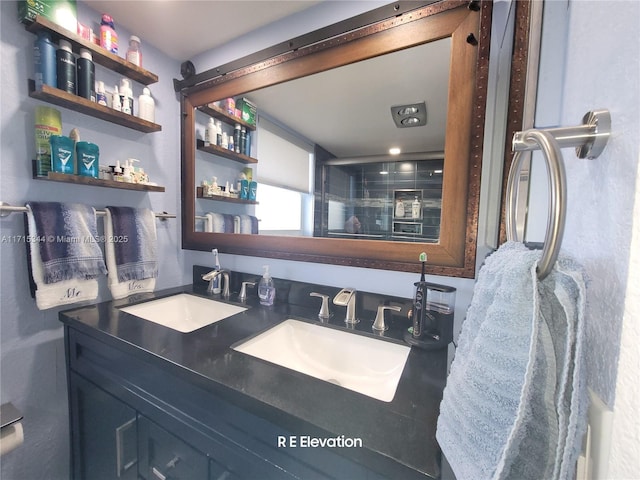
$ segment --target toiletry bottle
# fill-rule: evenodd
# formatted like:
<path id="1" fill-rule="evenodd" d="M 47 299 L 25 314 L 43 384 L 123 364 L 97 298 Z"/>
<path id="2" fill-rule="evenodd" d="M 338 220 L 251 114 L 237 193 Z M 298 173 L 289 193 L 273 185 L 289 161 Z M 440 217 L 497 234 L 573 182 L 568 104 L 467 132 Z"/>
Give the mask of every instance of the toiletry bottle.
<path id="1" fill-rule="evenodd" d="M 67 40 L 61 39 L 59 43 L 59 47 L 56 53 L 57 73 L 57 88 L 72 94 L 76 95 L 76 62 L 75 57 L 72 51 L 71 43 Z"/>
<path id="2" fill-rule="evenodd" d="M 56 47 L 51 38 L 51 33 L 40 29 L 37 34 L 37 38 L 34 44 L 35 81 L 36 89 L 41 90 L 43 85 L 57 87 L 56 56 Z"/>
<path id="3" fill-rule="evenodd" d="M 257 183 L 256 181 L 252 181 L 250 182 L 249 183 L 249 188 L 248 199 L 252 201 L 256 201 L 257 197 Z"/>
<path id="4" fill-rule="evenodd" d="M 228 138 L 228 149 L 233 152 L 235 151 L 234 146 L 234 137 L 230 135 Z"/>
<path id="5" fill-rule="evenodd" d="M 133 97 L 132 93 L 130 80 L 126 78 L 122 78 L 120 84 L 120 88 L 121 112 L 132 115 L 134 111 L 133 106 Z"/>
<path id="6" fill-rule="evenodd" d="M 237 122 L 234 126 L 234 135 L 233 139 L 234 149 L 235 153 L 239 153 L 242 151 L 240 150 L 241 144 L 241 125 Z"/>
<path id="7" fill-rule="evenodd" d="M 101 20 L 100 35 L 100 45 L 111 53 L 116 54 L 118 53 L 118 37 L 115 29 L 113 20 L 111 16 L 103 13 Z"/>
<path id="8" fill-rule="evenodd" d="M 139 96 L 138 101 L 138 117 L 144 120 L 151 122 L 155 122 L 155 103 L 152 97 L 151 97 L 149 88 L 145 87 L 143 89 L 143 94 Z"/>
<path id="9" fill-rule="evenodd" d="M 246 137 L 244 154 L 250 157 L 251 155 L 251 138 L 252 136 L 250 131 L 246 131 Z"/>
<path id="10" fill-rule="evenodd" d="M 114 88 L 114 90 L 112 98 L 112 108 L 117 111 L 121 111 L 122 110 L 122 106 L 120 94 L 118 88 L 117 84 Z"/>
<path id="11" fill-rule="evenodd" d="M 239 150 L 237 150 L 237 153 L 246 154 L 246 142 L 247 136 L 246 127 L 242 125 L 241 130 L 240 143 Z"/>
<path id="12" fill-rule="evenodd" d="M 122 180 L 126 183 L 133 183 L 132 174 L 131 176 L 132 169 L 131 164 L 127 159 L 123 168 Z"/>
<path id="13" fill-rule="evenodd" d="M 259 282 L 258 289 L 258 296 L 260 300 L 260 304 L 264 305 L 269 306 L 273 305 L 276 293 L 275 285 L 273 280 L 269 273 L 269 265 L 263 265 L 264 271 L 263 276 Z"/>
<path id="14" fill-rule="evenodd" d="M 220 120 L 215 121 L 216 131 L 216 138 L 215 143 L 218 147 L 222 145 L 222 125 Z"/>
<path id="15" fill-rule="evenodd" d="M 221 147 L 225 149 L 228 149 L 228 144 L 229 146 L 228 140 L 229 138 L 226 132 L 223 132 L 222 135 Z"/>
<path id="16" fill-rule="evenodd" d="M 399 199 L 396 201 L 395 212 L 395 217 L 398 218 L 404 218 L 405 214 L 405 210 L 403 201 Z"/>
<path id="17" fill-rule="evenodd" d="M 206 128 L 205 129 L 205 136 L 204 143 L 205 147 L 209 146 L 213 143 L 215 143 L 215 140 L 212 141 L 213 138 L 214 140 L 216 135 L 216 129 L 213 118 L 209 118 L 209 120 Z"/>
<path id="18" fill-rule="evenodd" d="M 80 51 L 80 57 L 77 61 L 77 95 L 93 102 L 96 102 L 95 85 L 95 67 L 92 59 L 92 55 L 89 50 L 82 48 Z"/>
<path id="19" fill-rule="evenodd" d="M 129 41 L 129 46 L 126 55 L 126 60 L 131 63 L 137 66 L 142 67 L 142 55 L 140 41 L 139 37 L 132 35 Z"/>
<path id="20" fill-rule="evenodd" d="M 414 200 L 412 203 L 412 219 L 419 219 L 420 217 L 420 212 L 421 206 L 420 201 L 419 201 L 417 196 L 415 196 Z"/>
<path id="21" fill-rule="evenodd" d="M 214 294 L 220 294 L 221 292 L 221 284 L 220 275 L 219 275 L 212 281 L 214 282 L 213 286 L 213 290 L 212 290 Z M 220 271 L 221 267 L 218 254 L 218 250 L 213 248 L 212 252 L 214 256 L 214 270 L 219 271 Z"/>
<path id="22" fill-rule="evenodd" d="M 116 165 L 113 170 L 113 180 L 118 182 L 122 182 L 123 181 L 122 174 L 122 169 L 120 165 L 120 161 L 118 160 L 117 159 L 116 164 Z"/>
<path id="23" fill-rule="evenodd" d="M 98 81 L 97 83 L 96 94 L 96 100 L 98 104 L 104 106 L 108 106 L 107 99 L 105 91 L 104 82 L 102 81 Z"/>

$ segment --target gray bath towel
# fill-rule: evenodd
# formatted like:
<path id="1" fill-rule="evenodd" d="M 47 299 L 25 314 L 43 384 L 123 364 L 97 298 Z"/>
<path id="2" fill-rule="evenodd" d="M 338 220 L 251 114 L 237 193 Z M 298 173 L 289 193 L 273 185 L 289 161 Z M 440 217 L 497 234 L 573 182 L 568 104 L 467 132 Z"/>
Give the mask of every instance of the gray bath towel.
<path id="1" fill-rule="evenodd" d="M 50 284 L 68 280 L 90 280 L 107 273 L 106 268 L 98 240 L 95 208 L 75 203 L 41 202 L 30 202 L 26 204 L 30 228 L 29 234 L 31 241 L 37 244 L 42 262 L 43 280 L 45 284 Z"/>
<path id="2" fill-rule="evenodd" d="M 583 359 L 585 286 L 582 269 L 569 259 L 560 258 L 549 276 L 539 282 L 535 268 L 542 252 L 529 250 L 523 244 L 508 242 L 488 258 L 480 271 L 441 404 L 436 437 L 458 480 L 511 479 L 526 480 L 555 479 L 572 480 L 586 425 L 588 400 Z"/>

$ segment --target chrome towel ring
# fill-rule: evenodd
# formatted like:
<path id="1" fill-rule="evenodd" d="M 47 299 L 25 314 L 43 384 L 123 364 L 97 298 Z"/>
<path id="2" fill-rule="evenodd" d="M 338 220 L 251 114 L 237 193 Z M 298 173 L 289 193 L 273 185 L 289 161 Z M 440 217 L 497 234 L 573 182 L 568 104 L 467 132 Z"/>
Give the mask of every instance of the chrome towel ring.
<path id="1" fill-rule="evenodd" d="M 542 280 L 550 273 L 558 256 L 564 231 L 566 208 L 566 175 L 559 146 L 551 134 L 541 130 L 527 130 L 522 136 L 523 140 L 535 142 L 543 152 L 546 163 L 549 186 L 549 207 L 544 245 L 542 255 L 537 268 L 538 279 Z M 522 167 L 522 161 L 524 157 L 520 150 L 515 155 L 509 173 L 506 192 L 506 206 L 507 210 L 506 223 L 507 240 L 518 241 L 516 226 L 516 210 L 515 205 L 517 192 L 516 186 Z"/>
<path id="2" fill-rule="evenodd" d="M 549 182 L 549 209 L 543 251 L 537 267 L 538 278 L 542 280 L 551 272 L 559 254 L 564 232 L 566 209 L 566 178 L 561 147 L 576 147 L 576 155 L 580 158 L 594 159 L 599 156 L 607 144 L 611 130 L 611 118 L 608 109 L 589 111 L 583 116 L 583 124 L 579 126 L 543 129 L 531 129 L 513 134 L 512 149 L 515 153 L 509 173 L 506 189 L 506 232 L 508 241 L 518 241 L 516 225 L 516 212 L 517 186 L 524 159 L 522 152 L 539 149 L 543 151 Z"/>

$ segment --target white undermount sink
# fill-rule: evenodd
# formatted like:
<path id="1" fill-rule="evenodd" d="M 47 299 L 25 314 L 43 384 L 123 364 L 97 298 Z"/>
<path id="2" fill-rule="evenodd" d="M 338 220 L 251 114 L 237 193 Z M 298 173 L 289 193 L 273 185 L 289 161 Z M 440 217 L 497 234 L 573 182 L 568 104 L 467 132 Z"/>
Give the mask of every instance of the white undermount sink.
<path id="1" fill-rule="evenodd" d="M 410 347 L 292 319 L 288 319 L 272 328 L 234 347 L 235 350 L 340 386 L 389 403 L 393 399 L 409 353 Z"/>
<path id="2" fill-rule="evenodd" d="M 246 310 L 246 308 L 188 294 L 179 294 L 131 306 L 120 308 L 125 312 L 184 333 L 190 332 L 219 321 Z"/>

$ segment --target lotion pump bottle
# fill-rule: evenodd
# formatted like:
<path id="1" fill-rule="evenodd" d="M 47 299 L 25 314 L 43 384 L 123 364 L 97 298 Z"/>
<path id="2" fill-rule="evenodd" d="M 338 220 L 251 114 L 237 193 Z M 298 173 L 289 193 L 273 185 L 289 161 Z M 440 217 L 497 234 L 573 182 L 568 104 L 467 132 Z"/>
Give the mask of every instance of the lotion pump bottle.
<path id="1" fill-rule="evenodd" d="M 273 305 L 275 297 L 276 291 L 275 285 L 273 280 L 269 273 L 269 265 L 263 265 L 264 271 L 263 276 L 260 281 L 258 287 L 258 296 L 260 300 L 261 305 L 269 306 Z"/>
<path id="2" fill-rule="evenodd" d="M 414 200 L 412 203 L 412 219 L 420 219 L 421 202 L 419 201 L 417 196 L 415 196 Z"/>

